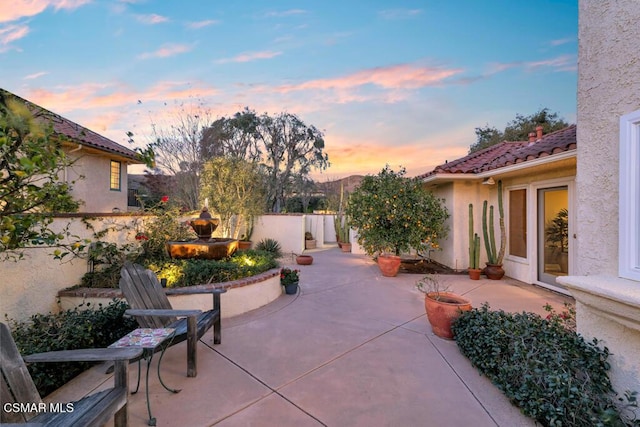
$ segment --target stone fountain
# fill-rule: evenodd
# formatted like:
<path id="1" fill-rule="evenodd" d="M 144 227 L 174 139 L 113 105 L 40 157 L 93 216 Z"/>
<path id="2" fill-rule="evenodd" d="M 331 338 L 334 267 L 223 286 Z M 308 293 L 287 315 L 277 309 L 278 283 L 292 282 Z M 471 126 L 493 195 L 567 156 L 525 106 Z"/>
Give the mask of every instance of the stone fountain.
<path id="1" fill-rule="evenodd" d="M 198 236 L 198 239 L 186 242 L 176 241 L 167 242 L 167 249 L 171 258 L 178 259 L 186 259 L 190 258 L 219 260 L 231 256 L 237 249 L 239 240 L 227 238 L 212 238 L 211 236 L 218 226 L 220 221 L 218 218 L 212 218 L 205 206 L 201 212 L 199 217 L 188 222 Z"/>

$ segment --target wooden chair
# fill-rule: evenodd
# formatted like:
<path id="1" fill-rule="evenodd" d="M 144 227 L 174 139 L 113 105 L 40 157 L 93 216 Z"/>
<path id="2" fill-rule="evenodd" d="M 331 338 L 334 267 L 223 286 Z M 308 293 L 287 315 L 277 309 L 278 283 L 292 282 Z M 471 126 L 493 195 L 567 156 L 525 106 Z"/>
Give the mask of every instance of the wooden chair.
<path id="1" fill-rule="evenodd" d="M 131 309 L 127 310 L 126 314 L 136 317 L 139 325 L 144 328 L 172 328 L 176 330 L 171 345 L 187 340 L 187 377 L 193 377 L 197 376 L 197 342 L 213 325 L 214 344 L 219 344 L 221 340 L 221 315 L 220 294 L 227 291 L 223 289 L 204 289 L 187 287 L 173 290 L 173 293 L 188 294 L 200 294 L 209 293 L 213 295 L 213 309 L 203 313 L 201 310 L 173 310 L 167 296 L 156 275 L 140 265 L 127 262 L 121 270 L 121 277 L 119 285 Z"/>
<path id="2" fill-rule="evenodd" d="M 26 423 L 47 426 L 97 426 L 105 424 L 115 415 L 115 427 L 123 427 L 127 424 L 128 373 L 129 360 L 140 357 L 142 350 L 137 348 L 117 349 L 108 349 L 104 348 L 75 350 L 56 351 L 29 355 L 22 358 L 11 335 L 9 327 L 0 322 L 0 400 L 2 404 L 0 423 Z M 39 395 L 25 364 L 25 360 L 29 362 L 115 361 L 114 387 L 88 396 L 79 401 L 60 405 L 43 403 Z"/>

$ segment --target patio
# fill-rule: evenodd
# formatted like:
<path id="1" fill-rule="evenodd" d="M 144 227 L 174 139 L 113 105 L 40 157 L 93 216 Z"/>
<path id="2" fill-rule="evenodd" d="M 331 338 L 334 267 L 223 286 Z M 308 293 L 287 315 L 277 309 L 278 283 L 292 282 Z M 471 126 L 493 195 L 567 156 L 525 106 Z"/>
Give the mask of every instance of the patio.
<path id="1" fill-rule="evenodd" d="M 213 346 L 211 330 L 198 345 L 198 377 L 186 378 L 186 342 L 169 348 L 162 362 L 162 376 L 168 386 L 183 389 L 179 394 L 172 394 L 161 387 L 152 365 L 149 381 L 151 408 L 158 426 L 323 426 L 422 426 L 426 425 L 533 426 L 534 422 L 521 414 L 486 378 L 481 376 L 459 352 L 455 343 L 433 336 L 426 318 L 422 294 L 413 288 L 420 275 L 402 273 L 393 279 L 381 276 L 375 263 L 366 256 L 342 253 L 338 248 L 311 250 L 315 262 L 309 266 L 296 266 L 292 258 L 286 264 L 301 270 L 300 292 L 295 296 L 284 295 L 269 305 L 245 314 L 223 320 L 222 344 Z M 545 314 L 543 307 L 547 302 L 560 310 L 570 298 L 510 279 L 470 281 L 466 275 L 439 276 L 454 291 L 468 297 L 476 307 L 487 301 L 492 308 L 515 312 L 529 311 Z M 85 373 L 45 400 L 59 401 L 78 398 L 111 381 L 101 365 Z M 144 390 L 130 397 L 129 425 L 146 426 L 147 414 Z M 131 383 L 135 384 L 137 364 L 131 368 Z"/>

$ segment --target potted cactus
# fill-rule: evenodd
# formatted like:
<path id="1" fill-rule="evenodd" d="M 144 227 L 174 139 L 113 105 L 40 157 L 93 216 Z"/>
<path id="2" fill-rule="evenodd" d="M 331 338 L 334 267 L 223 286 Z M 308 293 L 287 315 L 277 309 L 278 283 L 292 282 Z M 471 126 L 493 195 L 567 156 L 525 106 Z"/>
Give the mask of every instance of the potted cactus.
<path id="1" fill-rule="evenodd" d="M 473 204 L 469 204 L 469 266 L 468 271 L 470 279 L 475 280 L 479 280 L 481 271 L 479 264 L 480 252 L 480 238 L 477 233 L 474 233 L 473 206 Z"/>
<path id="2" fill-rule="evenodd" d="M 499 280 L 504 276 L 505 272 L 502 266 L 506 242 L 506 238 L 504 220 L 504 214 L 502 196 L 502 181 L 498 180 L 498 196 L 499 218 L 499 223 L 501 235 L 500 247 L 499 251 L 496 251 L 496 246 L 494 226 L 494 208 L 492 204 L 489 209 L 489 218 L 487 223 L 487 207 L 488 203 L 485 199 L 483 203 L 483 236 L 488 260 L 484 272 L 488 279 Z"/>

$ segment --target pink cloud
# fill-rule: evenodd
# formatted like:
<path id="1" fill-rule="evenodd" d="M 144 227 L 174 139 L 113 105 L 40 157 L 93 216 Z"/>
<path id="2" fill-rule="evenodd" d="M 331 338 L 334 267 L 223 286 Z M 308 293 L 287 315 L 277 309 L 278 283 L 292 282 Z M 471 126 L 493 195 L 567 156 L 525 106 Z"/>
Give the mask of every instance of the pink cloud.
<path id="1" fill-rule="evenodd" d="M 193 48 L 193 46 L 181 44 L 170 44 L 172 43 L 164 45 L 157 50 L 153 52 L 142 53 L 138 57 L 139 59 L 160 58 L 164 58 L 173 56 L 191 51 Z"/>
<path id="2" fill-rule="evenodd" d="M 422 87 L 437 85 L 448 78 L 461 72 L 461 69 L 446 69 L 431 67 L 423 67 L 405 64 L 401 65 L 374 68 L 360 71 L 343 77 L 313 80 L 295 85 L 286 85 L 278 87 L 280 92 L 285 92 L 304 90 L 327 90 L 332 89 L 336 90 L 353 88 L 368 85 L 378 86 L 387 89 L 414 89 Z"/>
<path id="3" fill-rule="evenodd" d="M 204 21 L 191 22 L 187 24 L 187 27 L 193 29 L 198 29 L 213 25 L 219 24 L 221 22 L 217 20 L 202 20 Z"/>
<path id="4" fill-rule="evenodd" d="M 144 24 L 148 24 L 153 25 L 161 23 L 168 22 L 169 20 L 168 18 L 157 14 L 151 14 L 147 15 L 139 15 L 136 17 L 138 21 Z"/>
<path id="5" fill-rule="evenodd" d="M 28 26 L 24 25 L 10 25 L 0 29 L 0 49 L 7 46 L 13 42 L 22 38 L 26 36 L 30 31 Z"/>
<path id="6" fill-rule="evenodd" d="M 39 72 L 28 75 L 23 78 L 26 80 L 31 80 L 36 79 L 43 76 L 48 74 L 48 72 L 46 72 L 42 71 L 44 72 Z"/>
<path id="7" fill-rule="evenodd" d="M 10 22 L 25 17 L 34 16 L 41 13 L 50 6 L 57 10 L 63 9 L 68 10 L 72 10 L 82 6 L 91 2 L 91 0 L 11 0 L 11 7 L 4 7 L 0 8 L 0 22 Z"/>
<path id="8" fill-rule="evenodd" d="M 248 52 L 240 54 L 232 58 L 221 59 L 216 62 L 223 63 L 236 62 L 240 63 L 247 62 L 264 59 L 269 59 L 283 54 L 281 52 L 265 51 L 259 52 Z"/>

